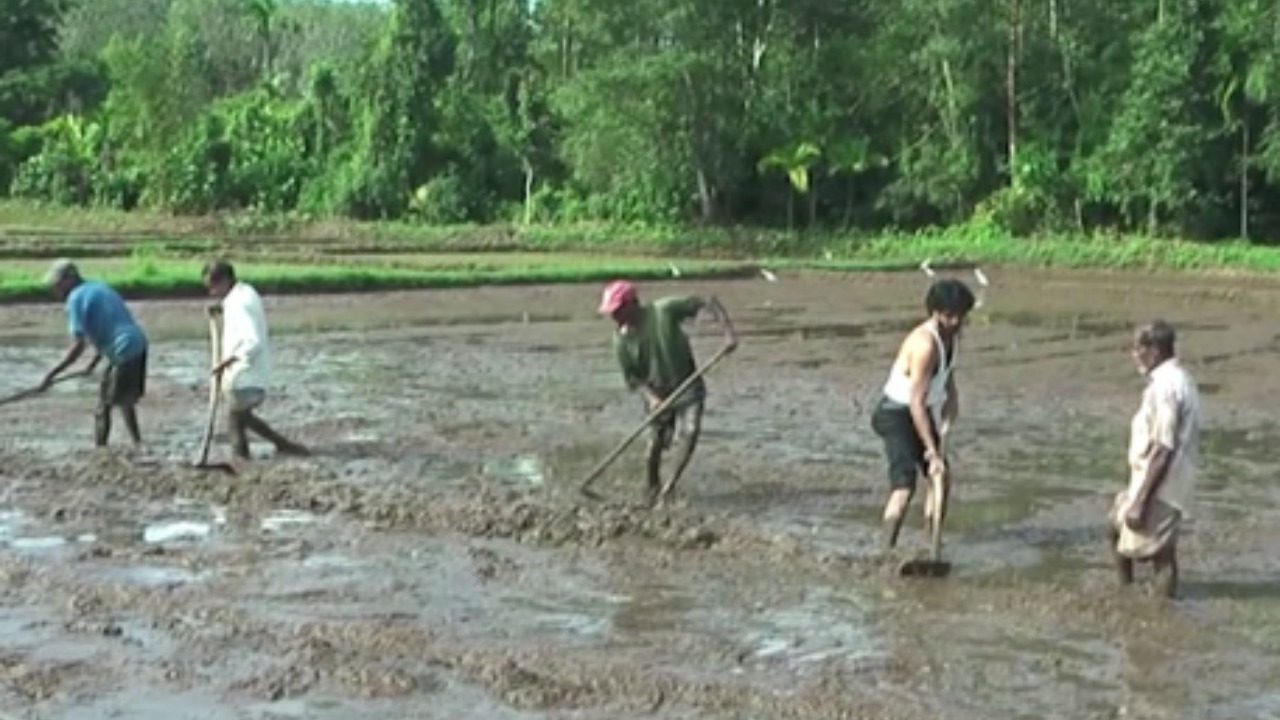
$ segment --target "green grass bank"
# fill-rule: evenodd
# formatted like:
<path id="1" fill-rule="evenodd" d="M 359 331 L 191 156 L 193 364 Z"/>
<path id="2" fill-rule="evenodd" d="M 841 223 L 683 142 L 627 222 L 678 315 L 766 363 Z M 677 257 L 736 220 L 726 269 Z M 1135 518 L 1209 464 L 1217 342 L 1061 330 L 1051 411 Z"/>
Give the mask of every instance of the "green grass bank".
<path id="1" fill-rule="evenodd" d="M 1265 274 L 1280 271 L 1280 248 L 1237 242 L 1201 243 L 1133 236 L 1052 236 L 1030 239 L 1014 238 L 980 223 L 916 233 L 886 233 L 870 237 L 832 233 L 792 233 L 741 228 L 713 229 L 640 228 L 587 225 L 521 227 L 505 225 L 438 227 L 298 218 L 229 215 L 189 218 L 44 206 L 8 201 L 0 205 L 0 302 L 44 301 L 49 295 L 38 281 L 50 257 L 67 256 L 81 261 L 87 273 L 110 281 L 131 297 L 181 297 L 201 294 L 197 276 L 203 260 L 222 255 L 242 263 L 244 278 L 273 293 L 344 292 L 523 283 L 596 282 L 624 275 L 635 279 L 720 278 L 757 275 L 762 267 L 777 270 L 871 271 L 912 270 L 927 257 L 937 266 L 1023 266 L 1164 271 L 1208 271 Z"/>
<path id="2" fill-rule="evenodd" d="M 558 255 L 550 253 L 518 263 L 503 262 L 500 256 L 496 262 L 454 264 L 439 255 L 423 257 L 437 262 L 416 267 L 392 267 L 372 265 L 245 264 L 239 268 L 241 277 L 263 291 L 275 294 L 364 292 L 384 290 L 446 288 L 489 285 L 603 281 L 624 276 L 637 279 L 669 279 L 674 276 L 668 262 L 629 257 L 603 258 L 589 265 L 564 260 Z M 129 298 L 177 298 L 202 296 L 204 291 L 200 284 L 200 261 L 149 259 L 142 261 L 89 260 L 79 263 L 85 276 L 106 280 Z M 11 262 L 0 273 L 0 302 L 14 303 L 50 301 L 51 295 L 40 282 L 48 261 L 42 261 L 37 265 L 15 267 Z M 680 270 L 682 276 L 702 278 L 743 277 L 757 272 L 753 265 L 703 260 Z"/>

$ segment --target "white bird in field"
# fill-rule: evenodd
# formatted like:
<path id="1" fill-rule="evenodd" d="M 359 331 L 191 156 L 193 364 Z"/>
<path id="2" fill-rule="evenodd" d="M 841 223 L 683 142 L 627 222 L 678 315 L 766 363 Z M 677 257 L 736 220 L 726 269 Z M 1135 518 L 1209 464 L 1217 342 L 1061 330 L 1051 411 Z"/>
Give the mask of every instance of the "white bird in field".
<path id="1" fill-rule="evenodd" d="M 676 267 L 674 263 L 669 262 L 669 268 L 673 277 L 680 277 L 681 273 L 678 267 Z"/>
<path id="2" fill-rule="evenodd" d="M 927 276 L 931 278 L 936 276 L 936 272 L 931 268 L 931 258 L 927 258 L 923 261 L 922 261 L 919 267 Z"/>
<path id="3" fill-rule="evenodd" d="M 776 282 L 777 280 L 776 275 L 766 268 L 761 268 L 760 271 L 761 274 L 764 279 L 769 282 Z"/>
<path id="4" fill-rule="evenodd" d="M 976 299 L 975 307 L 980 309 L 983 305 L 985 300 L 985 290 L 990 284 L 987 278 L 980 268 L 974 268 L 974 275 L 981 288 Z"/>

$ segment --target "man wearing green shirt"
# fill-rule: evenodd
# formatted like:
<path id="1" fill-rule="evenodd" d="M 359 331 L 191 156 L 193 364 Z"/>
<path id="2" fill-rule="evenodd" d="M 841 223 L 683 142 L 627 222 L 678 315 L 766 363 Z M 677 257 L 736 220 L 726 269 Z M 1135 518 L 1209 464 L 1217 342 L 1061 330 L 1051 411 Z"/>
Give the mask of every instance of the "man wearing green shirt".
<path id="1" fill-rule="evenodd" d="M 634 285 L 626 281 L 616 281 L 605 287 L 599 312 L 612 318 L 617 328 L 612 342 L 628 389 L 642 391 L 647 415 L 697 370 L 691 345 L 681 326 L 684 321 L 694 318 L 706 307 L 726 331 L 726 346 L 731 352 L 737 345 L 737 338 L 726 311 L 716 297 L 678 296 L 664 297 L 649 303 L 641 303 Z M 651 505 L 660 505 L 668 499 L 691 459 L 699 438 L 706 391 L 705 384 L 700 377 L 651 426 L 647 467 L 648 497 Z M 677 465 L 669 481 L 664 486 L 660 481 L 662 453 L 671 446 L 674 439 L 680 446 Z"/>

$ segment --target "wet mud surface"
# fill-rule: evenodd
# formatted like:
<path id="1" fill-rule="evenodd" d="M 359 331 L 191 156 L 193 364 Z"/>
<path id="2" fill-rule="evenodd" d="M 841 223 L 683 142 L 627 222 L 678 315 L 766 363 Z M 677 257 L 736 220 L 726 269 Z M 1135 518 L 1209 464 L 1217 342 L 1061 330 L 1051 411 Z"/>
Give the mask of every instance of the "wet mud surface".
<path id="1" fill-rule="evenodd" d="M 712 372 L 703 443 L 671 509 L 644 510 L 640 442 L 595 485 L 608 499 L 589 503 L 574 491 L 582 476 L 640 421 L 639 401 L 624 392 L 608 349 L 609 326 L 593 315 L 596 286 L 532 287 L 317 298 L 269 298 L 279 388 L 263 411 L 271 423 L 318 450 L 314 458 L 275 459 L 266 445 L 236 476 L 191 469 L 206 414 L 207 328 L 198 303 L 136 303 L 154 341 L 142 449 L 91 450 L 93 383 L 65 382 L 46 395 L 0 409 L 0 719 L 359 718 L 1280 718 L 1280 558 L 1280 497 L 1271 458 L 1280 430 L 1273 418 L 1280 284 L 1256 279 L 987 271 L 992 281 L 961 350 L 962 418 L 955 435 L 957 485 L 946 537 L 954 574 L 945 580 L 901 579 L 874 548 L 885 473 L 867 414 L 900 336 L 917 317 L 926 280 L 919 274 L 850 276 L 785 275 L 778 280 L 644 286 L 644 293 L 715 292 L 739 322 L 743 347 Z M 1115 585 L 1102 541 L 1102 516 L 1124 480 L 1125 433 L 1142 385 L 1124 350 L 1132 324 L 1165 316 L 1183 331 L 1182 353 L 1202 384 L 1206 405 L 1205 466 L 1183 555 L 1183 597 L 1170 605 Z M 60 352 L 64 319 L 53 305 L 0 308 L 0 395 L 29 387 Z M 924 550 L 917 498 L 903 553 Z M 691 328 L 702 359 L 718 346 L 714 327 Z"/>

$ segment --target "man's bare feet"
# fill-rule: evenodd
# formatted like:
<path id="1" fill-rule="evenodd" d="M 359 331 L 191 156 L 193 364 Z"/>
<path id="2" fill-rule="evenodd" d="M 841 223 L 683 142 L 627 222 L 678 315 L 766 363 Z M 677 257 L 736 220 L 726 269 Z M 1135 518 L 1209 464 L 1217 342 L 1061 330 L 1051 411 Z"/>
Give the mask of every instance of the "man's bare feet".
<path id="1" fill-rule="evenodd" d="M 299 457 L 309 457 L 313 453 L 307 448 L 297 443 L 290 442 L 280 444 L 276 446 L 277 453 L 284 456 Z"/>

